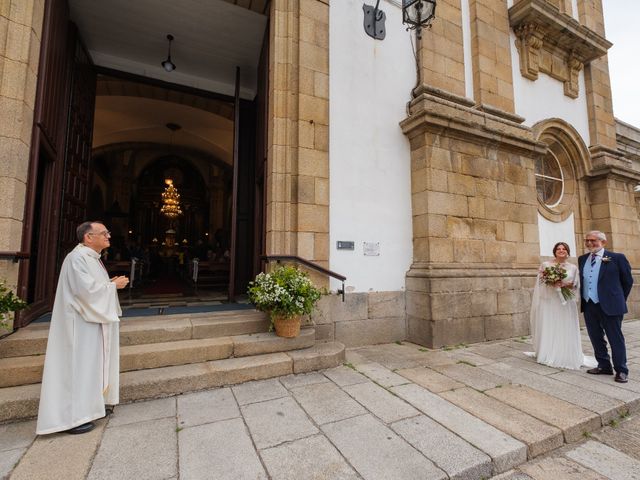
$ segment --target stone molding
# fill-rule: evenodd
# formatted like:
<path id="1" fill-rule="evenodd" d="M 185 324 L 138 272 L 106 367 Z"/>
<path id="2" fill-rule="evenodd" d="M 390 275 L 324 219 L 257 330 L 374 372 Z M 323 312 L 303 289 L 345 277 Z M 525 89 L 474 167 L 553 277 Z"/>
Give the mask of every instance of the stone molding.
<path id="1" fill-rule="evenodd" d="M 445 133 L 451 137 L 482 144 L 492 143 L 501 145 L 502 149 L 529 154 L 543 154 L 546 150 L 546 146 L 535 139 L 530 128 L 522 125 L 523 118 L 517 115 L 502 111 L 490 106 L 474 104 L 471 100 L 426 85 L 422 85 L 414 89 L 414 98 L 410 105 L 410 116 L 400 123 L 403 132 L 410 137 L 425 131 L 431 131 L 437 133 Z"/>
<path id="2" fill-rule="evenodd" d="M 579 94 L 579 72 L 590 62 L 605 55 L 612 44 L 604 38 L 580 23 L 568 14 L 560 11 L 545 0 L 519 0 L 509 10 L 509 20 L 517 39 L 515 43 L 519 53 L 521 75 L 535 82 L 540 71 L 556 79 L 564 82 L 564 94 L 571 98 L 577 98 Z"/>

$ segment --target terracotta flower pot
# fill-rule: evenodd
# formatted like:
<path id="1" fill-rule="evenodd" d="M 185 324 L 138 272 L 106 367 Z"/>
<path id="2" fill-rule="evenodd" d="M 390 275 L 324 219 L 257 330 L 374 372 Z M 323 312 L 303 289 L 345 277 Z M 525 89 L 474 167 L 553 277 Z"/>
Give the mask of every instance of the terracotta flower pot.
<path id="1" fill-rule="evenodd" d="M 281 337 L 288 338 L 294 338 L 298 336 L 300 332 L 301 320 L 300 316 L 295 316 L 288 318 L 281 316 L 273 316 L 273 322 L 276 335 Z"/>

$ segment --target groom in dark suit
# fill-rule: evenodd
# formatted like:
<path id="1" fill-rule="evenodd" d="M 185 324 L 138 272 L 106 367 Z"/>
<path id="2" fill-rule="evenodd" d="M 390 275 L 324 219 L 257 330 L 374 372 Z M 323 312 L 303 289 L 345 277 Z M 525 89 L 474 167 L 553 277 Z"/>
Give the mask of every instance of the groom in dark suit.
<path id="1" fill-rule="evenodd" d="M 624 255 L 605 250 L 606 235 L 599 231 L 591 231 L 586 235 L 585 244 L 590 253 L 580 256 L 578 261 L 582 286 L 581 310 L 583 311 L 587 330 L 594 349 L 595 356 L 599 366 L 586 371 L 591 374 L 612 374 L 615 369 L 615 382 L 626 383 L 628 380 L 628 373 L 625 342 L 621 327 L 624 314 L 627 312 L 626 300 L 631 290 L 633 283 L 630 264 Z M 605 333 L 611 347 L 612 366 L 605 339 Z"/>

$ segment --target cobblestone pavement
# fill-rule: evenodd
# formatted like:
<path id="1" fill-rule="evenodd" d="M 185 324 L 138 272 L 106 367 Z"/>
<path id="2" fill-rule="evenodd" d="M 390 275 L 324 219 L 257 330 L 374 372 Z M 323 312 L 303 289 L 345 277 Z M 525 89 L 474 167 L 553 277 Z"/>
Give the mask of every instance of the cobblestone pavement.
<path id="1" fill-rule="evenodd" d="M 541 366 L 522 353 L 531 349 L 527 337 L 432 351 L 406 342 L 350 349 L 344 366 L 319 372 L 288 376 L 121 406 L 88 435 L 59 434 L 35 438 L 35 421 L 0 425 L 0 478 L 23 479 L 320 479 L 474 479 L 543 480 L 640 479 L 640 416 L 634 417 L 640 406 L 640 384 L 633 375 L 640 370 L 640 321 L 631 321 L 624 326 L 629 351 L 630 383 L 616 384 L 611 376 L 593 376 Z M 583 333 L 586 352 L 591 349 Z"/>

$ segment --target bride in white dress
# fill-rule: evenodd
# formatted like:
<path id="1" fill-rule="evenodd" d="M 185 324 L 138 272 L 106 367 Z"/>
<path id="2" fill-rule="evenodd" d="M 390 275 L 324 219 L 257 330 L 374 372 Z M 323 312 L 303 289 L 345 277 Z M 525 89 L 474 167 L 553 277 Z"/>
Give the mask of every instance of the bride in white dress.
<path id="1" fill-rule="evenodd" d="M 570 254 L 570 248 L 565 242 L 559 242 L 553 247 L 554 261 L 543 262 L 539 270 L 533 296 L 530 315 L 531 333 L 535 351 L 527 354 L 536 357 L 538 363 L 544 364 L 552 367 L 568 369 L 579 369 L 582 365 L 589 366 L 597 366 L 596 358 L 583 356 L 577 304 L 579 300 L 580 290 L 580 279 L 578 267 L 568 262 Z M 575 297 L 564 300 L 557 286 L 545 285 L 540 282 L 541 274 L 544 268 L 558 264 L 567 271 L 567 277 L 561 282 L 561 286 L 569 288 Z"/>

